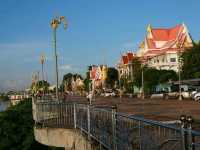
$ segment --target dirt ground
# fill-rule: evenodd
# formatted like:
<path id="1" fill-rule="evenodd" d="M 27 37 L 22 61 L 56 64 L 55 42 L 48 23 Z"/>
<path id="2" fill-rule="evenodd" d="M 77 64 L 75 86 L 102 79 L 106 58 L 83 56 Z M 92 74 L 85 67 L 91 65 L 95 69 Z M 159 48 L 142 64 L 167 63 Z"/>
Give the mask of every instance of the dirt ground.
<path id="1" fill-rule="evenodd" d="M 97 97 L 99 98 L 95 98 L 92 102 L 92 106 L 93 105 L 114 106 L 115 104 L 117 107 L 117 111 L 131 115 L 135 115 L 143 117 L 147 119 L 155 120 L 160 121 L 164 121 L 179 120 L 180 116 L 183 115 L 191 116 L 194 118 L 195 124 L 200 124 L 200 103 L 192 100 L 183 100 L 181 101 L 173 99 L 168 100 L 154 99 L 145 99 L 145 100 L 134 98 L 123 98 L 107 97 L 109 98 L 101 97 Z M 86 102 L 88 101 L 84 98 L 76 97 L 75 99 L 80 102 Z"/>

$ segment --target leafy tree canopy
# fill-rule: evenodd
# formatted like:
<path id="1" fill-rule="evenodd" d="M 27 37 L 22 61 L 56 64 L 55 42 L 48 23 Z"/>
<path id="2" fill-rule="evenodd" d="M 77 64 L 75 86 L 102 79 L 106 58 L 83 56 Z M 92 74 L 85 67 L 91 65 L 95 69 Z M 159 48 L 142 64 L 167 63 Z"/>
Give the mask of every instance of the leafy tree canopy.
<path id="1" fill-rule="evenodd" d="M 9 108 L 5 111 L 0 113 L 0 149 L 3 150 L 37 150 L 35 149 L 42 150 L 53 150 L 54 148 L 49 147 L 42 145 L 34 140 L 33 128 L 34 124 L 32 116 L 32 105 L 31 100 L 26 100 L 21 102 L 17 105 Z M 56 149 L 59 150 L 59 148 Z"/>
<path id="2" fill-rule="evenodd" d="M 132 60 L 132 65 L 133 63 L 132 69 L 133 81 L 134 85 L 139 86 L 137 87 L 141 87 L 141 83 L 142 77 L 141 78 L 142 74 L 142 65 L 139 59 L 137 58 L 136 58 Z"/>
<path id="3" fill-rule="evenodd" d="M 35 93 L 40 90 L 43 91 L 41 90 L 47 91 L 49 86 L 51 85 L 47 82 L 48 81 L 42 80 L 39 81 L 35 83 L 32 83 L 31 88 L 32 92 Z"/>
<path id="4" fill-rule="evenodd" d="M 8 101 L 9 99 L 8 95 L 3 93 L 1 94 L 0 95 L 0 101 Z"/>
<path id="5" fill-rule="evenodd" d="M 106 82 L 107 86 L 108 84 L 112 89 L 115 85 L 115 84 L 118 80 L 118 70 L 112 67 L 111 67 L 109 69 L 108 67 Z"/>
<path id="6" fill-rule="evenodd" d="M 79 78 L 82 79 L 84 78 L 79 74 L 75 73 L 77 74 L 68 73 L 64 75 L 63 78 L 62 85 L 63 87 L 66 86 L 66 89 L 69 91 L 73 90 L 72 89 L 72 79 L 76 80 L 77 79 Z"/>
<path id="7" fill-rule="evenodd" d="M 138 87 L 141 87 L 142 81 L 142 68 L 143 70 L 144 82 L 144 86 L 145 90 L 150 92 L 153 87 L 160 83 L 164 83 L 169 81 L 171 80 L 173 81 L 178 79 L 176 72 L 172 70 L 160 70 L 153 68 L 149 68 L 147 65 L 143 66 L 138 58 L 134 58 L 132 62 L 133 66 L 132 67 L 132 80 L 134 85 Z M 123 79 L 123 82 L 127 81 L 131 79 Z M 126 83 L 123 84 L 126 85 Z"/>
<path id="8" fill-rule="evenodd" d="M 92 81 L 90 79 L 90 74 L 89 70 L 90 68 L 88 66 L 88 71 L 86 73 L 86 79 L 85 77 L 84 82 L 85 90 L 88 91 L 89 91 L 89 85 L 90 85 Z"/>
<path id="9" fill-rule="evenodd" d="M 181 60 L 183 64 L 182 69 L 181 76 L 183 79 L 200 78 L 200 41 L 197 43 L 193 43 L 194 45 L 193 47 L 189 49 L 182 53 L 181 58 Z"/>

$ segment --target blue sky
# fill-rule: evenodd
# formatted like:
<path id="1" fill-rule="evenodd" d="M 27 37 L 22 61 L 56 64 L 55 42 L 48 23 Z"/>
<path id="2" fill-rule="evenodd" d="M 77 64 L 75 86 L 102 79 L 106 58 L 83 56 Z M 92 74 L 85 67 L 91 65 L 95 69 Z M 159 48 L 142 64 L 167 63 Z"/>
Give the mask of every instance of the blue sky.
<path id="1" fill-rule="evenodd" d="M 47 60 L 45 66 L 46 73 L 49 81 L 54 84 L 54 67 L 52 43 L 52 31 L 50 27 L 50 22 L 53 17 L 60 15 L 65 16 L 69 23 L 68 29 L 64 30 L 62 26 L 59 27 L 57 34 L 59 59 L 60 72 L 60 81 L 64 73 L 73 72 L 84 74 L 88 65 L 93 64 L 101 64 L 105 62 L 111 66 L 116 64 L 121 54 L 127 50 L 136 50 L 139 44 L 144 37 L 146 31 L 146 27 L 149 23 L 154 27 L 171 27 L 184 22 L 188 28 L 194 40 L 200 40 L 200 19 L 199 9 L 200 1 L 196 0 L 154 0 L 152 1 L 142 0 L 58 0 L 2 0 L 0 7 L 0 18 L 1 22 L 0 27 L 0 89 L 3 90 L 7 89 L 26 88 L 31 84 L 31 74 L 41 70 L 41 66 L 39 62 L 40 53 L 45 53 Z"/>

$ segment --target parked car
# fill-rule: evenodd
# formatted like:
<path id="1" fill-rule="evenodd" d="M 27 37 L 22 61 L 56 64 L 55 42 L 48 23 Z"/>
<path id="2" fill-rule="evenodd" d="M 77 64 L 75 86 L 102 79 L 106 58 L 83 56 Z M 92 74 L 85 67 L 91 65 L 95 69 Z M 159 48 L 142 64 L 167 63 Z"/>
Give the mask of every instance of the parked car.
<path id="1" fill-rule="evenodd" d="M 168 92 L 166 96 L 165 95 L 165 99 L 172 98 L 177 99 L 179 96 L 179 91 L 175 91 L 173 92 Z M 190 97 L 190 92 L 188 91 L 181 91 L 181 95 L 182 99 L 189 99 Z"/>
<path id="2" fill-rule="evenodd" d="M 156 92 L 152 94 L 151 94 L 150 98 L 153 99 L 165 99 L 166 92 L 164 91 L 159 91 L 157 92 Z"/>
<path id="3" fill-rule="evenodd" d="M 110 97 L 111 95 L 111 97 L 116 95 L 113 91 L 111 92 L 106 92 L 104 93 L 104 97 Z"/>
<path id="4" fill-rule="evenodd" d="M 106 90 L 108 91 L 105 91 L 99 95 L 106 97 L 111 97 L 116 96 L 116 93 L 115 92 L 111 90 Z"/>
<path id="5" fill-rule="evenodd" d="M 157 98 L 158 99 L 167 99 L 165 100 L 170 99 L 178 99 L 179 97 L 179 91 L 165 92 L 167 91 L 159 91 L 161 92 L 157 92 L 151 95 L 151 99 Z M 191 98 L 191 95 L 189 91 L 181 91 L 181 95 L 182 99 L 187 99 Z"/>
<path id="6" fill-rule="evenodd" d="M 193 100 L 195 96 L 197 93 L 200 93 L 200 89 L 195 89 L 191 92 L 191 96 Z"/>
<path id="7" fill-rule="evenodd" d="M 200 92 L 197 92 L 194 96 L 194 100 L 196 101 L 200 101 Z"/>

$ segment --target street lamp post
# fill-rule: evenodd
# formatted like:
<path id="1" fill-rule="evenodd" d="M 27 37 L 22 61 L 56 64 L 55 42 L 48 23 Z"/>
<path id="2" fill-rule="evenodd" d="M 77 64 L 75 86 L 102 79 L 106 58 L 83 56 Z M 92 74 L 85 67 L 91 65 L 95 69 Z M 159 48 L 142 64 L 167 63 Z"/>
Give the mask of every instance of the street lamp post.
<path id="1" fill-rule="evenodd" d="M 178 61 L 178 69 L 179 67 L 178 71 L 179 83 L 179 100 L 182 100 L 181 91 L 181 79 L 180 66 L 180 60 L 179 60 Z M 179 54 L 178 53 L 179 57 L 178 55 L 179 58 L 180 59 L 180 51 Z"/>
<path id="2" fill-rule="evenodd" d="M 67 24 L 65 20 L 65 17 L 63 16 L 59 17 L 57 17 L 53 19 L 52 18 L 51 25 L 51 26 L 53 30 L 53 42 L 54 52 L 55 60 L 56 80 L 56 98 L 58 101 L 58 67 L 57 56 L 58 58 L 57 53 L 56 38 L 56 31 L 58 27 L 58 25 L 62 23 L 63 21 L 64 25 L 64 29 L 68 28 L 67 27 Z"/>
<path id="3" fill-rule="evenodd" d="M 42 66 L 42 80 L 44 80 L 44 67 L 45 59 L 45 55 L 43 54 L 41 54 L 40 58 L 40 62 Z"/>
<path id="4" fill-rule="evenodd" d="M 143 65 L 141 65 L 142 73 L 142 96 L 141 94 L 142 98 L 143 100 L 144 98 L 144 76 L 143 69 Z"/>
<path id="5" fill-rule="evenodd" d="M 179 100 L 181 101 L 182 100 L 181 87 L 181 67 L 180 56 L 181 52 L 180 52 L 182 47 L 178 42 L 177 46 L 178 48 L 178 71 L 179 85 Z"/>
<path id="6" fill-rule="evenodd" d="M 44 94 L 44 67 L 45 59 L 45 55 L 43 54 L 41 54 L 40 58 L 40 62 L 42 66 L 42 80 L 43 92 L 43 96 Z"/>

